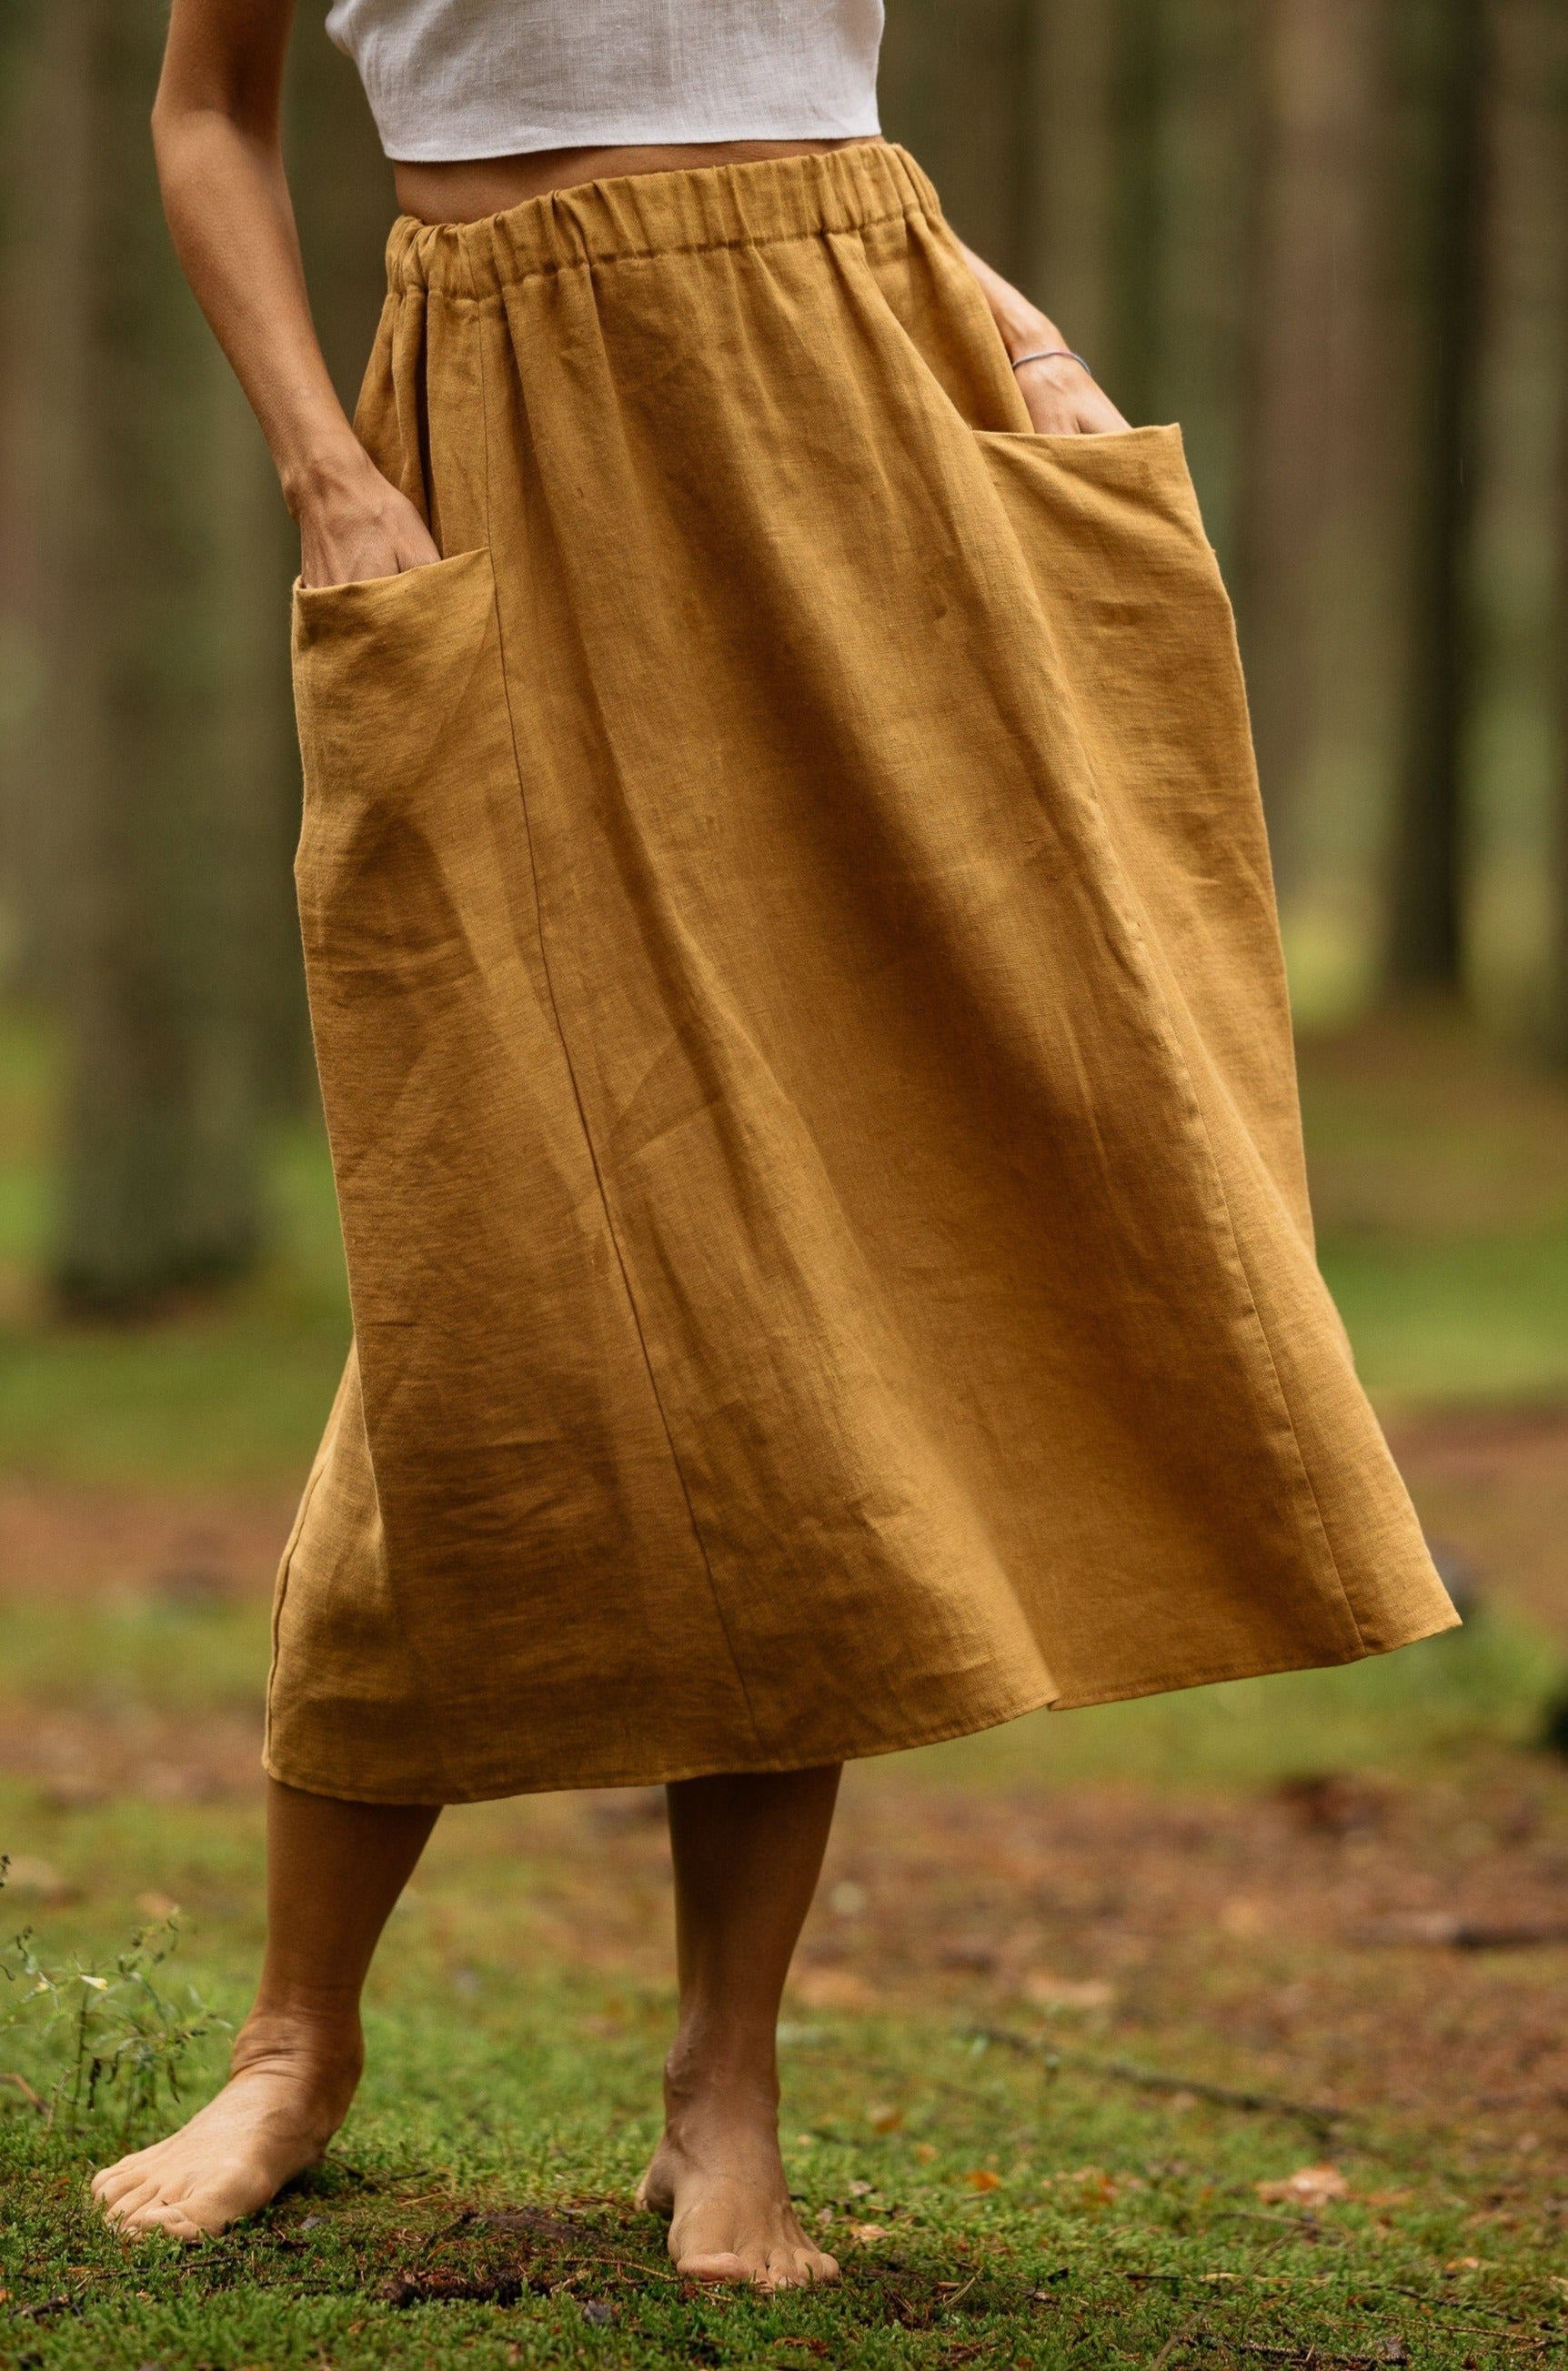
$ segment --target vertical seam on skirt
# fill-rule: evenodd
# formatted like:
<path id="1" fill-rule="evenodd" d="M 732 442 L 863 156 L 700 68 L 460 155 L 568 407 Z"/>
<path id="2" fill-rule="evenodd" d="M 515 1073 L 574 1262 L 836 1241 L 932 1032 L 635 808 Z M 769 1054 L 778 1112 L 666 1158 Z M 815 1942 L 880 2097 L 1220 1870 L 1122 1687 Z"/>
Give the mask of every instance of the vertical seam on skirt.
<path id="1" fill-rule="evenodd" d="M 1280 1371 L 1268 1328 L 1260 1307 L 1245 1250 L 1233 1214 L 1222 1168 L 1214 1151 L 1207 1117 L 1191 1080 L 1185 1056 L 1178 1047 L 1179 1058 L 1189 1074 L 1190 1088 L 1225 1213 L 1226 1226 L 1290 1435 L 1293 1451 L 1310 1499 L 1320 1539 L 1353 1633 L 1362 1654 L 1372 1653 L 1349 1591 L 1323 1514 L 1321 1501 L 1302 1445 L 1295 1414 Z"/>
<path id="2" fill-rule="evenodd" d="M 505 703 L 518 799 L 528 852 L 540 962 L 554 1024 L 601 1208 L 639 1345 L 645 1370 L 695 1544 L 703 1563 L 715 1613 L 758 1747 L 764 1754 L 768 1750 L 732 1634 L 656 1374 L 640 1311 L 589 1126 L 573 1058 L 563 1024 L 547 948 L 537 861 L 505 659 L 505 638 L 499 595 L 493 577 L 492 596 L 495 611 L 503 694 Z M 486 541 L 494 550 L 491 494 L 489 363 L 482 335 L 480 359 Z"/>
<path id="3" fill-rule="evenodd" d="M 1321 1502 L 1302 1445 L 1294 1410 L 1279 1370 L 1268 1327 L 1265 1323 L 1202 1102 L 1179 1034 L 1171 1023 L 1168 994 L 1144 942 L 1143 923 L 1131 916 L 1147 966 L 1151 990 L 1163 1016 L 1171 1056 L 1181 1075 L 1196 1117 L 1248 1305 L 1267 1359 L 1301 1481 L 1305 1484 L 1320 1543 L 1361 1655 L 1375 1651 L 1369 1647 L 1345 1581 L 1323 1513 Z"/>

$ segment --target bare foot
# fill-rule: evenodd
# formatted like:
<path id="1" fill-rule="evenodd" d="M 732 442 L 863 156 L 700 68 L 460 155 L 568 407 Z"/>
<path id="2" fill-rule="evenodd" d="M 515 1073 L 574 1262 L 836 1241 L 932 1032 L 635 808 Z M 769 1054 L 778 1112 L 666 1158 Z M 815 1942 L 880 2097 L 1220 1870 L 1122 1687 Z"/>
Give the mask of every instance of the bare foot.
<path id="1" fill-rule="evenodd" d="M 288 2180 L 319 2163 L 352 2101 L 363 2060 L 357 2034 L 322 2039 L 282 2019 L 251 2020 L 238 2038 L 230 2079 L 221 2092 L 170 2137 L 100 2170 L 91 2182 L 92 2194 L 112 2226 L 132 2236 L 161 2230 L 180 2240 L 200 2241 L 265 2205 Z"/>
<path id="2" fill-rule="evenodd" d="M 752 2283 L 771 2289 L 837 2280 L 840 2265 L 808 2240 L 792 2207 L 772 2111 L 731 2099 L 667 2104 L 667 2126 L 637 2192 L 637 2203 L 669 2219 L 668 2250 L 679 2273 L 698 2281 Z"/>

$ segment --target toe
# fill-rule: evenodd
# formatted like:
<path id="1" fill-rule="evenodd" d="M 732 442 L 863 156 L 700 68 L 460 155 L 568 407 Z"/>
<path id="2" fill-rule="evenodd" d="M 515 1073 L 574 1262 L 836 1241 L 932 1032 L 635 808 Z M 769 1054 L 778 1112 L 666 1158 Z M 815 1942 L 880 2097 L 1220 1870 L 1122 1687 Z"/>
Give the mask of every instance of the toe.
<path id="1" fill-rule="evenodd" d="M 731 2251 L 690 2252 L 676 2259 L 676 2271 L 684 2277 L 705 2282 L 743 2282 L 753 2276 L 739 2254 Z"/>
<path id="2" fill-rule="evenodd" d="M 99 2203 L 104 2214 L 111 2218 L 124 2210 L 128 2202 L 137 2200 L 153 2191 L 157 2186 L 154 2177 L 145 2169 L 129 2171 L 110 2189 L 99 2194 Z"/>
<path id="3" fill-rule="evenodd" d="M 148 2152 L 138 2152 L 121 2159 L 96 2173 L 90 2184 L 91 2196 L 102 2206 L 107 2207 L 134 2186 L 145 2179 L 145 2158 Z"/>
<path id="4" fill-rule="evenodd" d="M 132 2236 L 147 2236 L 158 2231 L 187 2244 L 198 2243 L 211 2235 L 193 2220 L 186 2207 L 177 2202 L 155 2199 L 144 2204 L 125 2219 L 124 2226 Z"/>
<path id="5" fill-rule="evenodd" d="M 157 2184 L 150 2179 L 145 2177 L 128 2185 L 104 2210 L 105 2217 L 111 2226 L 122 2230 L 129 2226 L 131 2219 L 149 2203 L 158 2203 L 160 2195 Z"/>
<path id="6" fill-rule="evenodd" d="M 768 2284 L 774 2287 L 805 2286 L 831 2282 L 840 2277 L 837 2261 L 807 2247 L 801 2246 L 775 2251 L 770 2256 L 766 2275 Z"/>

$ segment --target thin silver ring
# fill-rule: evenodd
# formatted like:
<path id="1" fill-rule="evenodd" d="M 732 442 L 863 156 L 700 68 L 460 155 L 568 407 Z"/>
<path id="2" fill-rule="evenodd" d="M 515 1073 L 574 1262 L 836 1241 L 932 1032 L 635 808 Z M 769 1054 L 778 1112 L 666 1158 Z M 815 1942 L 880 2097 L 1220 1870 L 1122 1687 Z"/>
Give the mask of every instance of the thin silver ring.
<path id="1" fill-rule="evenodd" d="M 1067 358 L 1078 363 L 1091 378 L 1095 376 L 1092 368 L 1082 355 L 1070 349 L 1048 349 L 1029 353 L 1014 359 L 1010 367 L 1016 372 L 1027 364 L 1051 358 Z"/>

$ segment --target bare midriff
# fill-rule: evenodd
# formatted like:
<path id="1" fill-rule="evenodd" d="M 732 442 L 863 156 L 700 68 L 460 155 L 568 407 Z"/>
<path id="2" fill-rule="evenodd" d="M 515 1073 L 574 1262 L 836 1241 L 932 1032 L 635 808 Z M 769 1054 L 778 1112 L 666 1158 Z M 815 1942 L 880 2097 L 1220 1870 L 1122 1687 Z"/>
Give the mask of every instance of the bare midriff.
<path id="1" fill-rule="evenodd" d="M 568 148 L 470 161 L 395 163 L 397 200 L 403 213 L 429 224 L 474 222 L 548 193 L 608 178 L 825 153 L 881 136 L 867 133 L 854 140 L 749 141 L 670 145 Z"/>

